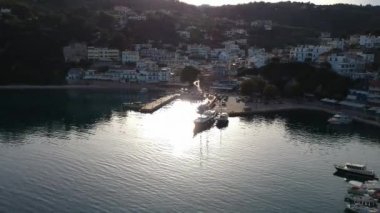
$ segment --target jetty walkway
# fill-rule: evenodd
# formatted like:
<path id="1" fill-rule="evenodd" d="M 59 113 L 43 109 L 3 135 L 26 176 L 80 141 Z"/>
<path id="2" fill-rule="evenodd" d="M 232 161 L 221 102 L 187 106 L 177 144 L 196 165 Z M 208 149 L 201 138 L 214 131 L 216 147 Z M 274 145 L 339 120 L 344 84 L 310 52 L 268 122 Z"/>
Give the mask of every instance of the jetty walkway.
<path id="1" fill-rule="evenodd" d="M 176 99 L 181 95 L 178 94 L 171 94 L 173 95 L 168 95 L 160 98 L 144 105 L 140 110 L 140 112 L 145 113 L 152 113 L 169 103 Z"/>

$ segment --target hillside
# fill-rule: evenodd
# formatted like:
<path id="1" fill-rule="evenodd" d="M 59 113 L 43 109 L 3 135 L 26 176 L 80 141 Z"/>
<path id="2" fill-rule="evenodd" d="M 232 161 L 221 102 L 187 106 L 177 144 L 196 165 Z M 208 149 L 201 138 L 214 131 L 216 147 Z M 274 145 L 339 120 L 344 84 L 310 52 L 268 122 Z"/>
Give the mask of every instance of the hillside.
<path id="1" fill-rule="evenodd" d="M 180 42 L 197 43 L 203 43 L 215 47 L 220 46 L 222 41 L 228 40 L 223 32 L 237 27 L 236 20 L 243 20 L 242 25 L 238 27 L 246 29 L 248 33 L 248 45 L 269 48 L 315 42 L 321 31 L 330 31 L 333 35 L 342 37 L 355 33 L 380 33 L 380 7 L 344 5 L 320 6 L 304 3 L 254 3 L 234 6 L 212 7 L 197 7 L 185 4 L 175 0 L 0 0 L 0 8 L 10 8 L 13 13 L 0 16 L 0 57 L 2 61 L 0 69 L 0 84 L 53 84 L 62 83 L 67 69 L 70 65 L 64 63 L 62 53 L 62 47 L 73 41 L 83 41 L 90 45 L 114 47 L 120 49 L 131 48 L 134 43 L 146 42 L 151 39 L 157 45 L 164 43 L 176 45 Z M 116 20 L 109 12 L 117 5 L 127 6 L 138 13 L 146 13 L 147 20 L 143 22 L 129 22 L 124 28 L 115 28 Z M 274 30 L 268 31 L 251 27 L 250 23 L 257 20 L 272 20 Z M 176 31 L 186 29 L 190 26 L 195 27 L 191 32 L 192 38 L 187 41 L 180 39 Z M 203 36 L 207 35 L 213 39 L 208 39 Z"/>
<path id="2" fill-rule="evenodd" d="M 213 17 L 226 17 L 232 19 L 255 20 L 259 19 L 264 20 L 271 20 L 279 25 L 283 25 L 307 28 L 322 31 L 332 32 L 334 36 L 340 36 L 349 34 L 360 33 L 377 30 L 379 34 L 380 26 L 380 6 L 360 6 L 344 4 L 328 5 L 321 6 L 308 3 L 285 2 L 277 3 L 270 3 L 258 2 L 233 6 L 211 7 L 204 8 L 204 12 Z"/>

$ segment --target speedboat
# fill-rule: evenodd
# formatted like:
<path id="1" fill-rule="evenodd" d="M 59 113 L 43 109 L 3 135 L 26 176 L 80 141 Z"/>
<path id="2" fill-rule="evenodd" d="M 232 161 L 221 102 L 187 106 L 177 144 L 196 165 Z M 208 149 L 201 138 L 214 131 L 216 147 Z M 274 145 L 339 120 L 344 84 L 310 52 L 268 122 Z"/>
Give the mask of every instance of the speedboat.
<path id="1" fill-rule="evenodd" d="M 348 163 L 346 163 L 342 165 L 334 165 L 334 166 L 338 172 L 342 172 L 347 173 L 368 177 L 373 179 L 377 179 L 375 172 L 372 170 L 367 170 L 366 166 L 364 165 Z"/>
<path id="2" fill-rule="evenodd" d="M 349 116 L 342 113 L 338 113 L 336 114 L 332 117 L 327 121 L 331 124 L 337 125 L 348 124 L 352 123 L 352 118 Z"/>
<path id="3" fill-rule="evenodd" d="M 227 126 L 229 121 L 228 118 L 228 113 L 224 112 L 223 112 L 219 114 L 218 114 L 216 118 L 216 126 L 219 127 L 223 127 Z"/>

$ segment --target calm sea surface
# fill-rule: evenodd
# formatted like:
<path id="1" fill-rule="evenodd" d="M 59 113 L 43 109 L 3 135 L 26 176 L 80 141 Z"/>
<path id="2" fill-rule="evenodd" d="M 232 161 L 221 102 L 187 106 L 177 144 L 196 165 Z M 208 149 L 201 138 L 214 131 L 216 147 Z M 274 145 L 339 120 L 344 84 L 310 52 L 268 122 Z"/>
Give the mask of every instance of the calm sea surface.
<path id="1" fill-rule="evenodd" d="M 302 111 L 273 114 L 263 114 L 247 118 L 230 118 L 229 126 L 221 130 L 215 127 L 195 135 L 193 131 L 193 121 L 196 117 L 197 102 L 177 100 L 152 114 L 143 114 L 122 110 L 121 104 L 128 101 L 149 100 L 153 95 L 128 94 L 124 92 L 70 91 L 0 91 L 0 212 L 210 212 L 287 212 L 291 213 L 318 212 L 343 212 L 345 207 L 343 200 L 348 185 L 344 179 L 334 176 L 333 164 L 345 162 L 365 163 L 380 174 L 380 129 L 355 123 L 351 127 L 335 129 L 327 125 L 328 114 L 308 111 Z"/>

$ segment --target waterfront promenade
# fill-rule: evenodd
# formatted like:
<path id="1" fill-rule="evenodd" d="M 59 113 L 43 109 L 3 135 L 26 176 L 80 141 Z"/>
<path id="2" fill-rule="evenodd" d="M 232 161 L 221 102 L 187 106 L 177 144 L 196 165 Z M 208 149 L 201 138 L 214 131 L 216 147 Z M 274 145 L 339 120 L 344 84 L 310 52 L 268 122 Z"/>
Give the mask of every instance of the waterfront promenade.
<path id="1" fill-rule="evenodd" d="M 327 113 L 334 114 L 341 112 L 345 113 L 351 116 L 354 120 L 379 127 L 380 127 L 380 123 L 377 121 L 369 119 L 371 118 L 364 112 L 352 110 L 326 105 L 318 101 L 298 101 L 286 99 L 274 100 L 263 102 L 256 100 L 248 103 L 238 100 L 238 96 L 230 96 L 224 107 L 219 105 L 215 109 L 225 111 L 232 117 L 243 116 L 247 116 L 252 115 L 257 113 L 274 112 L 286 111 L 293 110 L 308 110 L 323 111 Z"/>

